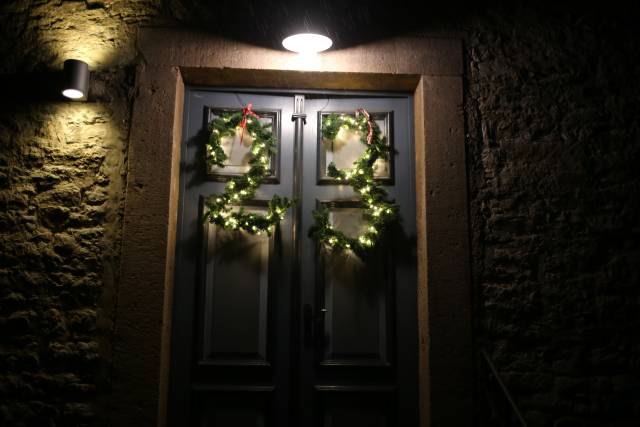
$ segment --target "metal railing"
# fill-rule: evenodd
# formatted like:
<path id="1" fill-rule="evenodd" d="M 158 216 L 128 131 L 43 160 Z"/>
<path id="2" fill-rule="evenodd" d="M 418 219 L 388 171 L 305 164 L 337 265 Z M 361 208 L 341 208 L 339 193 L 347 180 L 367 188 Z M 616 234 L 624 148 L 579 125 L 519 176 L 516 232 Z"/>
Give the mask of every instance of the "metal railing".
<path id="1" fill-rule="evenodd" d="M 516 404 L 508 389 L 504 383 L 491 359 L 483 349 L 481 353 L 484 360 L 490 369 L 491 375 L 501 392 L 502 397 L 506 400 L 508 406 L 511 410 L 509 414 L 504 414 L 505 410 L 503 404 L 501 408 L 496 402 L 492 402 L 490 397 L 492 393 L 489 390 L 488 386 L 485 394 L 492 411 L 492 416 L 498 416 L 505 427 L 513 427 L 514 423 L 518 423 L 520 427 L 528 427 L 526 422 Z"/>

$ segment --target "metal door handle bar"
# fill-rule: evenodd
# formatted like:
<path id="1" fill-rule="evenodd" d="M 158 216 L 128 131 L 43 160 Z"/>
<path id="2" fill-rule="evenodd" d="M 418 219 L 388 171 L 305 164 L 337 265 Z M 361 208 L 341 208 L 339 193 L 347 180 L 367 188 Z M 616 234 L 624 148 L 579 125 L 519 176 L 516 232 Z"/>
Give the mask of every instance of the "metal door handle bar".
<path id="1" fill-rule="evenodd" d="M 314 314 L 312 304 L 305 304 L 303 307 L 303 320 L 304 344 L 307 348 L 313 345 L 314 341 L 320 343 L 323 336 L 323 328 L 324 316 L 327 311 L 325 308 L 319 309 L 317 313 Z"/>

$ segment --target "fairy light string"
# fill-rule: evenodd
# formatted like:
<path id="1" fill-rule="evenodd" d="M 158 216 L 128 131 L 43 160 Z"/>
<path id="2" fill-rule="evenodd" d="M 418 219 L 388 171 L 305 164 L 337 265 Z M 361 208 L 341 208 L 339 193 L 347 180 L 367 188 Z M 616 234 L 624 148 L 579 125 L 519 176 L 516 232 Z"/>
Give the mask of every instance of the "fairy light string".
<path id="1" fill-rule="evenodd" d="M 248 172 L 237 177 L 233 177 L 226 183 L 224 193 L 211 195 L 205 201 L 206 210 L 205 220 L 227 229 L 234 230 L 243 230 L 252 234 L 260 234 L 264 232 L 270 235 L 275 227 L 284 217 L 286 210 L 294 203 L 287 198 L 274 195 L 268 204 L 266 214 L 259 214 L 252 212 L 247 212 L 241 205 L 237 210 L 233 209 L 244 201 L 254 198 L 256 191 L 269 174 L 269 160 L 277 150 L 277 141 L 273 134 L 271 123 L 262 124 L 259 120 L 259 116 L 253 112 L 251 103 L 239 111 L 222 113 L 209 123 L 209 138 L 206 144 L 206 160 L 208 165 L 224 168 L 227 156 L 222 147 L 222 139 L 235 136 L 240 129 L 243 137 L 246 131 L 253 139 L 250 149 L 251 155 Z"/>
<path id="2" fill-rule="evenodd" d="M 353 164 L 352 170 L 339 170 L 333 161 L 327 166 L 327 175 L 352 187 L 361 200 L 365 222 L 364 231 L 354 238 L 332 227 L 330 219 L 330 210 L 325 206 L 313 214 L 315 221 L 309 232 L 310 237 L 322 244 L 328 249 L 334 251 L 351 250 L 357 254 L 364 255 L 378 244 L 388 227 L 398 216 L 398 206 L 394 203 L 387 200 L 387 193 L 374 177 L 374 164 L 379 159 L 388 159 L 390 148 L 376 123 L 371 118 L 369 113 L 363 109 L 357 109 L 354 116 L 343 114 L 332 113 L 323 117 L 321 127 L 323 138 L 334 140 L 341 129 L 356 131 L 360 133 L 360 140 L 366 147 L 363 153 Z"/>

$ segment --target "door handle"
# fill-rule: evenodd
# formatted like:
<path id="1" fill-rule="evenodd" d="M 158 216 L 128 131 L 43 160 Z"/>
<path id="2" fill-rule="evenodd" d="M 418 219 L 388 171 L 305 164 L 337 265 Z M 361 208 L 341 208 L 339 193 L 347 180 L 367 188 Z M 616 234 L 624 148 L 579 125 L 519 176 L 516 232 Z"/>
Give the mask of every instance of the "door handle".
<path id="1" fill-rule="evenodd" d="M 303 319 L 304 343 L 305 347 L 309 347 L 313 345 L 315 337 L 315 342 L 321 342 L 321 340 L 323 329 L 324 316 L 327 311 L 325 308 L 320 309 L 315 315 L 311 304 L 305 304 L 303 308 Z"/>
<path id="2" fill-rule="evenodd" d="M 307 347 L 311 346 L 312 341 L 313 337 L 313 307 L 309 304 L 305 304 L 303 308 L 303 318 L 304 340 L 304 346 Z"/>

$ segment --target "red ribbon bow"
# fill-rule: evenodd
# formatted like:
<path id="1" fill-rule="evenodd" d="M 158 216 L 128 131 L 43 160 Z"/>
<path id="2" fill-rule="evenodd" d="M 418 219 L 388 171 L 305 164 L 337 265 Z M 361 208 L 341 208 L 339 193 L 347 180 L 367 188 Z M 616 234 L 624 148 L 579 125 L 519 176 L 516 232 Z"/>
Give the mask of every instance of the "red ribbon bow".
<path id="1" fill-rule="evenodd" d="M 252 103 L 248 103 L 247 106 L 242 109 L 243 117 L 240 126 L 242 129 L 241 138 L 240 143 L 242 144 L 243 141 L 244 131 L 246 128 L 247 120 L 247 116 L 252 116 L 259 120 L 260 116 L 255 113 L 252 109 Z"/>
<path id="2" fill-rule="evenodd" d="M 366 118 L 367 120 L 368 128 L 367 141 L 368 145 L 371 145 L 372 141 L 373 134 L 372 121 L 370 117 L 370 115 L 365 109 L 361 108 L 357 110 L 356 111 L 356 118 L 359 114 L 363 114 Z"/>

